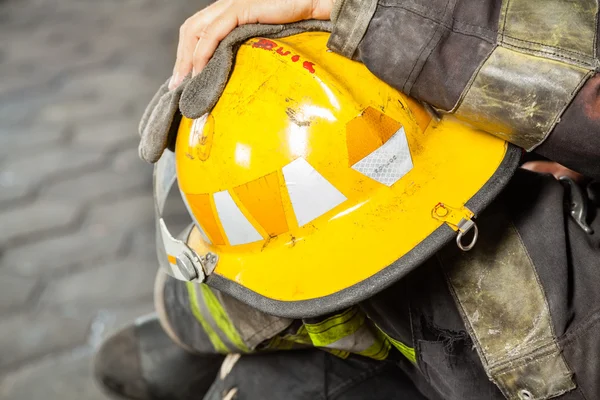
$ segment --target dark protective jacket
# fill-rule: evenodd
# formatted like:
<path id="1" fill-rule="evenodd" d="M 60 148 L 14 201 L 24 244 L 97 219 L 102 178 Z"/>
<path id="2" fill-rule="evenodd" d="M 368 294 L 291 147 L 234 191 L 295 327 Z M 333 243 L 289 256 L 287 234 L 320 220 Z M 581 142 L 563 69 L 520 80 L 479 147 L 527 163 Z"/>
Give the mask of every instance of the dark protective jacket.
<path id="1" fill-rule="evenodd" d="M 370 319 L 388 335 L 415 349 L 419 374 L 445 399 L 544 399 L 559 396 L 565 399 L 600 399 L 600 290 L 600 217 L 596 215 L 600 205 L 596 202 L 586 212 L 590 230 L 570 216 L 572 202 L 579 202 L 577 189 L 550 177 L 520 170 L 499 199 L 479 218 L 481 238 L 474 251 L 463 254 L 451 245 L 406 279 L 361 305 Z M 329 44 L 334 51 L 361 61 L 376 75 L 399 90 L 433 106 L 441 113 L 450 112 L 504 139 L 564 165 L 594 179 L 600 179 L 600 75 L 596 75 L 598 64 L 598 2 L 594 0 L 567 1 L 559 0 L 337 0 L 332 18 L 336 22 Z M 586 197 L 598 197 L 590 187 Z"/>
<path id="2" fill-rule="evenodd" d="M 600 206 L 600 158 L 600 77 L 597 73 L 598 1 L 585 0 L 336 0 L 332 16 L 335 24 L 329 44 L 332 50 L 363 62 L 374 74 L 401 91 L 428 104 L 439 113 L 450 113 L 540 156 L 554 160 L 589 177 L 582 185 L 520 169 L 498 199 L 478 219 L 480 235 L 476 248 L 464 254 L 451 243 L 421 267 L 385 291 L 355 307 L 324 317 L 297 321 L 265 315 L 205 285 L 192 283 L 166 286 L 166 302 L 181 303 L 169 317 L 177 335 L 189 346 L 199 351 L 240 352 L 316 345 L 344 358 L 350 353 L 397 362 L 430 399 L 600 399 Z"/>

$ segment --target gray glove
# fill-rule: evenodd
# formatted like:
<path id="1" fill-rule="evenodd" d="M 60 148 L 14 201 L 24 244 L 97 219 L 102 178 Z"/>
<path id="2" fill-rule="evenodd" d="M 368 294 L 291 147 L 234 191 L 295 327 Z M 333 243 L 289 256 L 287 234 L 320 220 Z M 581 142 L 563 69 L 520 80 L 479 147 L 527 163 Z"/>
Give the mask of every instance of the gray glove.
<path id="1" fill-rule="evenodd" d="M 182 114 L 189 118 L 198 118 L 212 109 L 217 102 L 229 78 L 235 57 L 241 44 L 252 37 L 280 38 L 310 31 L 331 31 L 331 23 L 327 21 L 308 20 L 284 25 L 269 25 L 257 24 L 245 25 L 238 27 L 222 40 L 212 57 L 200 74 L 192 78 L 188 75 L 176 89 L 169 91 L 168 86 L 169 81 L 165 82 L 154 96 L 144 113 L 140 122 L 139 131 L 141 138 L 139 149 L 139 154 L 142 159 L 150 163 L 155 163 L 175 137 L 178 123 Z"/>

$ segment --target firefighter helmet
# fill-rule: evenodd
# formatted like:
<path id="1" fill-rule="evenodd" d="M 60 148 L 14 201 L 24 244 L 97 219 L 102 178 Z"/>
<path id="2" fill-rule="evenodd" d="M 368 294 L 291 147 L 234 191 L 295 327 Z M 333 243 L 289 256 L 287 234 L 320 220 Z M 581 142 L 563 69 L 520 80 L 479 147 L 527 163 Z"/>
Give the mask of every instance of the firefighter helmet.
<path id="1" fill-rule="evenodd" d="M 379 80 L 363 65 L 327 50 L 328 33 L 313 32 L 277 39 L 254 38 L 244 43 L 239 49 L 232 74 L 216 106 L 199 120 L 181 119 L 174 154 L 166 153 L 158 164 L 158 191 L 160 197 L 176 172 L 180 192 L 195 223 L 183 242 L 172 238 L 159 218 L 162 259 L 169 273 L 181 279 L 199 279 L 263 311 L 281 316 L 302 317 L 326 313 L 367 298 L 401 278 L 448 242 L 458 237 L 459 245 L 469 248 L 461 235 L 475 227 L 473 219 L 500 191 L 515 169 L 521 152 L 507 142 L 472 128 L 447 116 L 439 120 L 430 116 L 423 106 Z"/>

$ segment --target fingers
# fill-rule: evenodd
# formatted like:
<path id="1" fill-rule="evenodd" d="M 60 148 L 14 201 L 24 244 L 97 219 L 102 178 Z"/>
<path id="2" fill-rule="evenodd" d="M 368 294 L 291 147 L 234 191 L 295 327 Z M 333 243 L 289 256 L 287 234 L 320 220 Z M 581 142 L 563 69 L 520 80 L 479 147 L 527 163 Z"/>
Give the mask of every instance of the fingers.
<path id="1" fill-rule="evenodd" d="M 207 31 L 205 28 L 210 22 L 218 18 L 220 14 L 224 11 L 226 1 L 217 1 L 208 7 L 195 14 L 184 22 L 180 28 L 179 40 L 177 50 L 177 57 L 171 80 L 169 84 L 169 89 L 173 89 L 179 85 L 186 75 L 188 75 L 192 69 L 193 63 L 193 54 L 201 35 L 205 35 Z"/>
<path id="2" fill-rule="evenodd" d="M 198 39 L 193 54 L 192 60 L 193 66 L 192 70 L 193 76 L 197 75 L 206 65 L 212 56 L 221 40 L 231 32 L 234 28 L 238 26 L 238 20 L 236 14 L 232 12 L 226 12 L 217 19 L 210 23 L 199 28 L 199 31 L 197 35 Z"/>
<path id="3" fill-rule="evenodd" d="M 221 40 L 239 25 L 254 23 L 276 24 L 293 22 L 309 18 L 328 19 L 333 5 L 333 0 L 219 0 L 208 7 L 192 16 L 181 26 L 177 54 L 177 59 L 169 86 L 171 90 L 178 86 L 191 71 L 196 75 L 205 67 Z"/>

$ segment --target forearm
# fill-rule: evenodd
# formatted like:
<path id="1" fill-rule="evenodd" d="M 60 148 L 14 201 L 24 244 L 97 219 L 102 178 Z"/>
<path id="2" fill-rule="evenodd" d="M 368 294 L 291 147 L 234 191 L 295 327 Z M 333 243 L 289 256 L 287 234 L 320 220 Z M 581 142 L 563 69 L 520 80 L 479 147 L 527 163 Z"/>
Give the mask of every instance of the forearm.
<path id="1" fill-rule="evenodd" d="M 338 0 L 331 15 L 335 25 L 329 44 L 334 51 L 365 63 L 373 73 L 399 90 L 431 105 L 443 113 L 451 113 L 480 128 L 528 150 L 533 150 L 592 177 L 600 178 L 600 126 L 593 113 L 597 99 L 599 85 L 594 79 L 590 80 L 597 62 L 594 49 L 596 33 L 596 2 L 573 3 L 559 0 L 498 2 L 474 0 L 457 0 L 454 6 L 447 2 L 430 0 Z"/>

